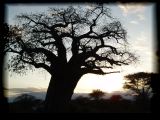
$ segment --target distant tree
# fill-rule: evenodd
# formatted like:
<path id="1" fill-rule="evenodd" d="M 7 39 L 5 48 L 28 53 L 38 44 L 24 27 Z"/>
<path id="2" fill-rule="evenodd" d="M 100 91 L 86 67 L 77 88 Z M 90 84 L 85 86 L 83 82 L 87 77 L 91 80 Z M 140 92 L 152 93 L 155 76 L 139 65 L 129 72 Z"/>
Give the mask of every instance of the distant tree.
<path id="1" fill-rule="evenodd" d="M 92 93 L 89 94 L 90 97 L 96 100 L 98 100 L 102 98 L 105 94 L 105 93 L 98 89 L 97 90 L 93 90 Z"/>
<path id="2" fill-rule="evenodd" d="M 101 68 L 112 68 L 115 66 L 128 65 L 137 59 L 134 54 L 130 52 L 127 48 L 128 43 L 126 37 L 127 32 L 126 31 L 118 20 L 113 18 L 110 13 L 110 10 L 102 5 L 96 5 L 90 9 L 84 6 L 78 8 L 76 7 L 50 8 L 49 13 L 31 14 L 22 14 L 17 17 L 21 22 L 18 26 L 14 27 L 15 35 L 12 40 L 9 51 L 15 54 L 11 59 L 9 65 L 10 70 L 21 73 L 23 69 L 24 71 L 29 65 L 29 68 L 33 68 L 32 65 L 36 68 L 42 68 L 50 73 L 51 77 L 45 101 L 46 105 L 47 112 L 63 112 L 63 108 L 70 102 L 73 92 L 78 82 L 83 75 L 88 73 L 99 74 L 106 74 Z"/>
<path id="3" fill-rule="evenodd" d="M 148 98 L 151 91 L 151 84 L 150 86 L 151 81 L 151 77 L 152 73 L 140 72 L 132 74 L 130 74 L 125 76 L 126 80 L 126 81 L 123 87 L 126 89 L 129 89 L 133 91 L 139 96 L 145 99 L 146 98 Z"/>

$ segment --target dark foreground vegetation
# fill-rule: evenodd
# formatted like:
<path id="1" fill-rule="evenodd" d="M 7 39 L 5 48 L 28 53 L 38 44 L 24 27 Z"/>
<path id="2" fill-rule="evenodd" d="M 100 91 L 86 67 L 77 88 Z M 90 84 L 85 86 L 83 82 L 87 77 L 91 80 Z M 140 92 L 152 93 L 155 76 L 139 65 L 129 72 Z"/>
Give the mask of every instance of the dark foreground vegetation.
<path id="1" fill-rule="evenodd" d="M 67 111 L 73 113 L 150 113 L 150 101 L 148 100 L 142 101 L 141 99 L 137 99 L 136 96 L 134 101 L 124 99 L 119 95 L 114 95 L 109 99 L 93 99 L 86 97 L 80 96 L 75 99 L 71 101 L 68 107 Z M 44 105 L 44 101 L 43 101 L 32 96 L 31 95 L 23 94 L 15 99 L 9 106 L 11 114 L 12 113 L 45 113 Z"/>

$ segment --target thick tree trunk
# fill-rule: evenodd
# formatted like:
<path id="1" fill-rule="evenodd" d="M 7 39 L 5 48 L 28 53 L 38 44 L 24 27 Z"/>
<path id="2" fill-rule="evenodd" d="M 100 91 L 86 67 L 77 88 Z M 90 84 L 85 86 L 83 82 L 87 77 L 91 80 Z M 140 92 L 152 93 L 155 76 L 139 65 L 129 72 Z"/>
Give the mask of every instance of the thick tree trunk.
<path id="1" fill-rule="evenodd" d="M 79 76 L 74 76 L 71 72 L 70 70 L 70 73 L 66 72 L 63 75 L 62 73 L 55 76 L 55 75 L 51 77 L 51 78 L 47 92 L 46 97 L 45 103 L 46 111 L 47 112 L 66 112 L 68 111 L 67 108 L 71 99 L 72 96 L 75 88 L 80 77 L 81 76 L 77 77 Z"/>

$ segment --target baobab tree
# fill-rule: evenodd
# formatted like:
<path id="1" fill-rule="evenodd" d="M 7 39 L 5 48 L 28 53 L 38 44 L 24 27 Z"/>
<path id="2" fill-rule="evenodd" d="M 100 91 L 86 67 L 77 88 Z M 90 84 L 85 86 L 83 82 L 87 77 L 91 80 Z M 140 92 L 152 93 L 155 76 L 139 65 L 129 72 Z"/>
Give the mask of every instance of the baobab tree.
<path id="1" fill-rule="evenodd" d="M 22 72 L 22 70 L 30 66 L 34 66 L 36 68 L 42 68 L 49 72 L 51 76 L 50 82 L 49 84 L 45 101 L 48 112 L 60 112 L 64 110 L 63 108 L 71 101 L 71 97 L 78 82 L 83 75 L 88 73 L 101 74 L 101 75 L 106 74 L 101 68 L 113 68 L 114 66 L 127 65 L 131 63 L 136 60 L 135 55 L 127 50 L 128 43 L 126 37 L 127 33 L 120 22 L 111 16 L 110 10 L 102 5 L 95 5 L 94 7 L 90 8 L 83 6 L 79 8 L 71 6 L 66 8 L 50 8 L 48 13 L 31 14 L 22 14 L 16 17 L 19 19 L 19 26 L 15 26 L 11 29 L 16 32 L 15 33 L 10 44 L 9 52 L 15 53 L 14 56 L 9 64 L 11 70 L 18 72 Z"/>

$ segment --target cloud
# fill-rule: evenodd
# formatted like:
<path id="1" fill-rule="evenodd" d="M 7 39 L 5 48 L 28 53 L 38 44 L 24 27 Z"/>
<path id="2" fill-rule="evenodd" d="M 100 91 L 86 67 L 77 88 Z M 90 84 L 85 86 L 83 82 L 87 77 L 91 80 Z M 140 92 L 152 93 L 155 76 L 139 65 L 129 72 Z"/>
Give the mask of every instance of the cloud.
<path id="1" fill-rule="evenodd" d="M 142 31 L 140 34 L 141 35 L 137 37 L 137 40 L 142 42 L 143 44 L 144 46 L 147 39 L 146 35 L 148 35 L 146 33 Z"/>
<path id="2" fill-rule="evenodd" d="M 145 8 L 144 4 L 130 3 L 126 3 L 128 4 L 118 4 L 118 6 L 122 11 L 125 16 L 129 14 L 140 13 L 138 12 L 143 12 Z"/>
<path id="3" fill-rule="evenodd" d="M 137 14 L 138 19 L 142 21 L 146 19 L 145 18 L 143 14 Z"/>
<path id="4" fill-rule="evenodd" d="M 149 32 L 141 30 L 141 31 L 138 32 L 140 33 L 136 33 L 138 34 L 134 36 L 133 43 L 132 44 L 136 47 L 137 46 L 138 48 L 138 46 L 142 48 L 142 46 L 145 50 L 145 52 L 150 51 L 154 50 L 153 49 L 154 39 L 153 37 Z"/>
<path id="5" fill-rule="evenodd" d="M 139 33 L 139 35 L 135 36 L 133 40 L 131 42 L 131 49 L 134 51 L 136 51 L 136 55 L 137 54 L 141 56 L 144 56 L 146 52 L 150 51 L 150 47 L 148 41 L 149 43 L 147 36 L 147 34 L 146 33 L 142 31 L 142 32 Z M 141 54 L 142 52 L 143 54 L 144 55 Z"/>
<path id="6" fill-rule="evenodd" d="M 146 33 L 144 33 L 143 31 L 141 32 L 140 33 L 136 38 L 133 44 L 135 49 L 140 50 L 147 50 L 147 45 L 148 47 L 147 42 L 147 40 Z"/>
<path id="7" fill-rule="evenodd" d="M 86 7 L 86 8 L 91 10 L 95 8 L 96 6 L 96 4 L 90 3 L 85 3 L 87 4 Z"/>
<path id="8" fill-rule="evenodd" d="M 133 20 L 129 22 L 132 24 L 138 24 L 138 21 L 135 21 Z"/>

